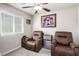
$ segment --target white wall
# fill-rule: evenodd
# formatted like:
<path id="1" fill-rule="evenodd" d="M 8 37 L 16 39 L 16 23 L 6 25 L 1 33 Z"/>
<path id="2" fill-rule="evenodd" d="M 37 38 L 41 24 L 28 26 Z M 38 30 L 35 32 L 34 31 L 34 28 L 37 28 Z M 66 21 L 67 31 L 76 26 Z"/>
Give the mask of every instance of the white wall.
<path id="1" fill-rule="evenodd" d="M 36 30 L 41 30 L 45 33 L 43 34 L 49 34 L 54 35 L 56 31 L 69 31 L 73 33 L 73 35 L 74 41 L 78 43 L 79 41 L 77 38 L 77 15 L 78 17 L 77 12 L 77 5 L 76 7 L 74 6 L 75 7 L 65 8 L 61 9 L 53 11 L 52 11 L 49 13 L 47 13 L 36 15 L 33 17 L 33 31 Z M 55 12 L 57 16 L 56 17 L 56 27 L 54 28 L 42 28 L 41 25 L 41 16 L 45 15 L 54 14 Z"/>
<path id="2" fill-rule="evenodd" d="M 78 17 L 78 31 L 77 29 L 78 33 L 78 39 L 79 37 L 79 5 L 78 7 L 78 15 L 77 13 Z"/>
<path id="3" fill-rule="evenodd" d="M 10 6 L 6 4 L 0 4 L 0 11 L 3 10 L 4 10 L 10 13 L 17 15 L 23 16 L 24 18 L 24 33 L 16 34 L 9 35 L 5 36 L 1 36 L 0 34 L 0 51 L 1 55 L 2 55 L 10 51 L 11 50 L 15 49 L 21 46 L 21 37 L 24 35 L 28 35 L 26 36 L 31 37 L 32 33 L 32 27 L 30 23 L 30 25 L 26 24 L 26 19 L 31 19 L 31 16 L 17 9 Z M 0 26 L 0 28 L 1 28 L 1 27 Z"/>

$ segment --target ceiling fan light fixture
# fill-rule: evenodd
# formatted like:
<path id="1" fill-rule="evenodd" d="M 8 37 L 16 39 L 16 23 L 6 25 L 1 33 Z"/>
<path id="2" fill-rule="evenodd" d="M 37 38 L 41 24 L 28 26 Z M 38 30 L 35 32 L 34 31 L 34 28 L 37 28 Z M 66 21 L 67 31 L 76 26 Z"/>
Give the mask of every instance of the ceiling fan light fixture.
<path id="1" fill-rule="evenodd" d="M 35 6 L 34 9 L 37 10 L 42 10 L 42 7 L 40 6 Z"/>

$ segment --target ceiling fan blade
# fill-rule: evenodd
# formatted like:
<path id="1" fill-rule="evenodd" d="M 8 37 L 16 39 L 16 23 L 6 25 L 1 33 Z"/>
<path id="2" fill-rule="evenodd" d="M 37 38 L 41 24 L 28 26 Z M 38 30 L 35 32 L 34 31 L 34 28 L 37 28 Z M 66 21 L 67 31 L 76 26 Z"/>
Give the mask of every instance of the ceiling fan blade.
<path id="1" fill-rule="evenodd" d="M 42 9 L 48 12 L 50 12 L 50 10 L 46 8 L 44 8 Z"/>
<path id="2" fill-rule="evenodd" d="M 31 8 L 35 6 L 24 6 L 26 7 L 21 7 L 24 8 Z"/>
<path id="3" fill-rule="evenodd" d="M 39 11 L 35 11 L 35 14 L 39 13 L 37 12 Z"/>
<path id="4" fill-rule="evenodd" d="M 49 3 L 47 3 L 42 3 L 42 5 L 45 5 Z"/>

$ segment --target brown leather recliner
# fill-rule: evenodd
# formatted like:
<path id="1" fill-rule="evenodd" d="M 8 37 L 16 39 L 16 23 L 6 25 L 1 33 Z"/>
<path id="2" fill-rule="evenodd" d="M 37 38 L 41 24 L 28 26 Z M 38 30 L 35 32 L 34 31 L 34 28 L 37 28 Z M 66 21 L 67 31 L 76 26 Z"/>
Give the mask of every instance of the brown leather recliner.
<path id="1" fill-rule="evenodd" d="M 43 46 L 43 32 L 41 31 L 34 31 L 33 33 L 33 37 L 32 38 L 28 38 L 24 36 L 22 39 L 22 47 L 23 47 L 30 50 L 37 52 L 40 51 L 40 50 Z"/>
<path id="2" fill-rule="evenodd" d="M 55 34 L 55 37 L 53 41 L 52 40 L 51 51 L 51 55 L 54 56 L 72 56 L 79 55 L 79 47 L 78 49 L 79 46 L 76 46 L 73 42 L 72 33 L 70 32 L 57 31 Z"/>

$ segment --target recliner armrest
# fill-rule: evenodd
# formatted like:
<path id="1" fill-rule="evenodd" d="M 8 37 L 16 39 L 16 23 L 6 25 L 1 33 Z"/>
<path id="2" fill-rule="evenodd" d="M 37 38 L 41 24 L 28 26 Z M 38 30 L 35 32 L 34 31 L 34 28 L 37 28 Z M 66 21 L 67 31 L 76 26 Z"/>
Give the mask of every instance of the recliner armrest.
<path id="1" fill-rule="evenodd" d="M 75 48 L 75 46 L 73 42 L 71 44 L 70 42 L 70 47 L 73 48 Z"/>
<path id="2" fill-rule="evenodd" d="M 75 52 L 76 57 L 77 56 L 79 56 L 79 45 L 74 43 L 70 43 L 72 49 L 73 48 Z"/>
<path id="3" fill-rule="evenodd" d="M 79 45 L 76 44 L 72 42 L 71 44 L 70 42 L 70 47 L 73 48 L 79 48 Z"/>
<path id="4" fill-rule="evenodd" d="M 42 48 L 42 43 L 43 43 L 41 39 L 39 39 L 35 41 L 36 51 L 40 51 L 38 50 Z"/>
<path id="5" fill-rule="evenodd" d="M 24 37 L 26 38 L 22 38 L 22 42 L 26 42 L 32 38 Z"/>
<path id="6" fill-rule="evenodd" d="M 26 37 L 28 38 L 25 38 L 25 41 L 27 41 L 31 38 Z"/>
<path id="7" fill-rule="evenodd" d="M 52 40 L 51 44 L 55 46 L 56 46 L 57 43 L 55 39 L 53 40 Z"/>

